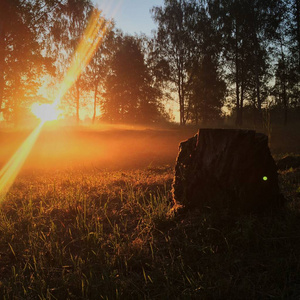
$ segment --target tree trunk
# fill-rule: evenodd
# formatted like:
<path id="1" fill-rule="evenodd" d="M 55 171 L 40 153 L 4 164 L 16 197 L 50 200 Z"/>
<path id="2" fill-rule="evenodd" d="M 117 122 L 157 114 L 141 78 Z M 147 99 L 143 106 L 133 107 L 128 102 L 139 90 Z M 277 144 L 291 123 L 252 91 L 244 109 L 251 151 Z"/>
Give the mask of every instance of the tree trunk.
<path id="1" fill-rule="evenodd" d="M 243 109 L 244 93 L 244 80 L 242 77 L 241 87 L 241 91 L 240 106 L 240 124 L 238 125 L 242 126 L 243 124 Z"/>
<path id="2" fill-rule="evenodd" d="M 93 115 L 92 124 L 95 124 L 96 115 L 97 103 L 98 86 L 98 83 L 95 84 L 94 97 L 94 110 Z"/>
<path id="3" fill-rule="evenodd" d="M 286 126 L 288 121 L 288 105 L 286 89 L 286 81 L 285 76 L 284 76 L 282 84 L 283 85 L 282 89 L 283 87 L 283 97 L 284 113 L 284 126 Z"/>
<path id="4" fill-rule="evenodd" d="M 21 117 L 22 113 L 24 113 L 25 112 L 21 111 L 21 101 L 22 103 L 20 96 L 21 77 L 21 75 L 19 74 L 15 74 L 15 78 L 14 83 L 15 88 L 13 90 L 13 96 L 10 101 L 11 101 L 12 106 L 13 116 L 14 127 L 17 128 L 20 126 Z"/>
<path id="5" fill-rule="evenodd" d="M 255 113 L 255 119 L 257 120 L 258 124 L 258 126 L 261 126 L 263 123 L 263 118 L 261 109 L 261 105 L 260 88 L 260 82 L 258 73 L 258 69 L 257 62 L 255 67 L 256 85 L 256 90 L 257 108 L 257 113 Z"/>
<path id="6" fill-rule="evenodd" d="M 180 125 L 184 125 L 185 124 L 184 109 L 184 102 L 183 91 L 182 82 L 181 78 L 179 78 L 179 82 L 178 93 L 179 98 L 180 114 Z"/>
<path id="7" fill-rule="evenodd" d="M 181 126 L 185 125 L 184 110 L 184 102 L 182 98 L 181 97 L 180 104 L 180 125 L 183 125 Z"/>
<path id="8" fill-rule="evenodd" d="M 185 114 L 184 101 L 184 82 L 183 65 L 182 58 L 181 56 L 177 62 L 178 77 L 177 80 L 177 86 L 179 102 L 180 121 L 180 125 L 185 125 L 185 117 L 184 112 Z"/>
<path id="9" fill-rule="evenodd" d="M 282 87 L 282 97 L 284 109 L 284 125 L 287 125 L 288 119 L 288 102 L 286 88 L 286 70 L 285 57 L 283 49 L 283 44 L 281 40 L 281 57 L 283 64 L 283 70 L 282 83 L 281 81 Z"/>
<path id="10" fill-rule="evenodd" d="M 300 73 L 300 0 L 296 0 L 296 14 L 297 30 L 297 35 L 298 57 L 298 70 Z"/>
<path id="11" fill-rule="evenodd" d="M 186 119 L 187 121 L 186 117 L 185 112 L 186 114 L 185 103 L 185 92 L 183 78 L 182 79 L 182 110 L 183 120 L 182 122 L 184 126 L 186 123 Z"/>
<path id="12" fill-rule="evenodd" d="M 260 82 L 258 70 L 258 62 L 256 61 L 255 71 L 256 79 L 256 89 L 257 103 L 257 107 L 260 114 L 261 112 L 261 105 L 260 88 Z"/>
<path id="13" fill-rule="evenodd" d="M 198 112 L 198 108 L 196 105 L 195 112 L 195 120 L 197 126 L 199 122 Z"/>
<path id="14" fill-rule="evenodd" d="M 80 120 L 79 109 L 80 111 L 80 94 L 79 79 L 78 79 L 75 84 L 76 92 L 76 100 L 75 98 L 76 104 L 76 119 L 77 125 L 79 124 Z"/>
<path id="15" fill-rule="evenodd" d="M 245 81 L 245 74 L 244 69 L 245 71 L 244 64 L 244 63 L 241 63 L 240 71 L 241 83 L 240 87 L 241 91 L 240 100 L 239 115 L 240 113 L 239 125 L 242 126 L 243 124 L 243 107 L 244 99 Z M 242 49 L 241 54 L 241 58 L 242 62 L 244 62 L 244 49 Z"/>
<path id="16" fill-rule="evenodd" d="M 255 90 L 256 94 L 257 106 L 258 116 L 256 113 L 254 118 L 258 120 L 258 124 L 260 127 L 263 123 L 263 119 L 261 107 L 262 102 L 261 100 L 260 87 L 261 87 L 259 75 L 259 61 L 258 63 L 259 52 L 258 54 L 259 44 L 257 38 L 256 33 L 254 33 L 255 35 L 254 40 L 255 38 Z"/>
<path id="17" fill-rule="evenodd" d="M 184 100 L 183 96 L 182 83 L 180 78 L 179 78 L 178 95 L 179 99 L 179 103 L 180 119 L 180 125 L 184 125 L 185 124 L 184 111 Z"/>
<path id="18" fill-rule="evenodd" d="M 283 101 L 285 101 L 284 116 L 284 126 L 286 126 L 288 121 L 288 107 L 286 101 L 286 97 L 285 95 L 285 100 Z"/>
<path id="19" fill-rule="evenodd" d="M 235 76 L 236 86 L 236 125 L 239 126 L 240 124 L 240 106 L 239 89 L 239 69 L 238 52 L 238 45 L 237 28 L 236 31 L 235 48 L 235 66 L 236 72 Z"/>
<path id="20" fill-rule="evenodd" d="M 3 99 L 4 89 L 4 68 L 5 50 L 5 36 L 4 23 L 4 19 L 0 14 L 0 113 L 2 110 Z"/>

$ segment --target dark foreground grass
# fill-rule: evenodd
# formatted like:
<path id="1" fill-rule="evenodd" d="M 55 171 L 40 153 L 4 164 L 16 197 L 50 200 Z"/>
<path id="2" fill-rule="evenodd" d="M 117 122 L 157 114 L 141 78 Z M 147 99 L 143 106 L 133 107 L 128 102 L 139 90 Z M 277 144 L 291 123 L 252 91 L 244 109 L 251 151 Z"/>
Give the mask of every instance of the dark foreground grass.
<path id="1" fill-rule="evenodd" d="M 219 213 L 194 211 L 175 215 L 171 213 L 170 190 L 173 172 L 170 167 L 120 172 L 108 172 L 96 170 L 73 169 L 62 171 L 32 172 L 21 173 L 0 209 L 0 299 L 300 299 L 300 265 L 299 170 L 284 171 L 280 176 L 281 186 L 288 200 L 287 208 L 278 215 L 231 217 L 230 212 Z"/>

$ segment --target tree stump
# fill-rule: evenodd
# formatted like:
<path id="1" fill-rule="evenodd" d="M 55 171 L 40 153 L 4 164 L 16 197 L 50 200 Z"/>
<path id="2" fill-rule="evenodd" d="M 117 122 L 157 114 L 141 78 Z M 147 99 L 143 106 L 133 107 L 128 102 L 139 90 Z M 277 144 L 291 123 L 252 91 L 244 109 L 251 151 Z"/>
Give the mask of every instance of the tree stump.
<path id="1" fill-rule="evenodd" d="M 272 157 L 268 145 L 268 139 L 266 135 L 250 130 L 218 129 L 200 129 L 196 135 L 186 141 L 180 143 L 178 155 L 175 170 L 175 175 L 173 183 L 173 198 L 175 202 L 180 204 L 187 208 L 202 208 L 205 206 L 218 209 L 227 209 L 246 212 L 260 212 L 280 207 L 283 203 L 283 198 L 279 191 L 277 169 L 275 162 Z"/>

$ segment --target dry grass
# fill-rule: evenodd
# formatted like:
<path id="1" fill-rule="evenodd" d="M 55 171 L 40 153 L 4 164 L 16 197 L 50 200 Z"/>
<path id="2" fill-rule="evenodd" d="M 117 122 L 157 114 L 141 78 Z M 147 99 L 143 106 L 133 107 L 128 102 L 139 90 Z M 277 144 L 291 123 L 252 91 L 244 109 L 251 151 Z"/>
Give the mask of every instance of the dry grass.
<path id="1" fill-rule="evenodd" d="M 170 190 L 173 171 L 171 167 L 165 166 L 158 168 L 150 168 L 127 171 L 100 171 L 96 169 L 72 169 L 56 171 L 26 171 L 19 176 L 1 208 L 0 219 L 0 291 L 2 299 L 188 299 L 192 298 L 211 299 L 295 299 L 300 296 L 299 280 L 300 268 L 300 224 L 297 193 L 300 177 L 294 172 L 284 172 L 281 176 L 281 182 L 289 201 L 287 209 L 280 215 L 259 217 L 243 215 L 233 220 L 228 212 L 218 216 L 212 212 L 186 212 L 179 215 L 169 214 L 171 206 Z"/>
<path id="2" fill-rule="evenodd" d="M 300 265 L 299 168 L 282 171 L 280 175 L 280 185 L 287 199 L 287 205 L 284 211 L 276 215 L 232 217 L 228 211 L 218 215 L 212 211 L 195 211 L 178 214 L 171 213 L 171 183 L 173 175 L 173 166 L 164 164 L 169 161 L 174 162 L 177 151 L 178 140 L 192 135 L 188 130 L 179 134 L 169 131 L 158 132 L 144 131 L 126 134 L 118 132 L 111 136 L 97 133 L 91 140 L 92 133 L 72 136 L 61 134 L 56 141 L 57 145 L 78 139 L 92 147 L 94 140 L 95 154 L 102 141 L 112 141 L 131 136 L 131 141 L 139 139 L 143 145 L 136 148 L 137 143 L 127 143 L 130 151 L 124 154 L 120 143 L 107 143 L 104 155 L 117 148 L 114 158 L 125 159 L 123 171 L 115 170 L 118 160 L 114 166 L 107 164 L 107 169 L 103 168 L 104 158 L 96 164 L 75 164 L 71 167 L 51 168 L 34 168 L 29 164 L 18 177 L 0 210 L 0 299 L 300 299 Z M 152 144 L 153 153 L 143 160 L 143 151 L 148 151 Z M 54 135 L 50 132 L 41 137 L 49 142 Z M 164 144 L 163 156 L 155 156 Z M 37 144 L 36 153 L 46 144 Z"/>

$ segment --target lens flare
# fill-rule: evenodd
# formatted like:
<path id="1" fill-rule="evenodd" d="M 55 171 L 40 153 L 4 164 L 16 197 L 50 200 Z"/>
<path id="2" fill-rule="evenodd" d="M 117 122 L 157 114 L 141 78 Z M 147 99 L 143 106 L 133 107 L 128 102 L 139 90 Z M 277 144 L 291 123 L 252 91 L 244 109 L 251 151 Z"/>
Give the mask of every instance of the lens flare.
<path id="1" fill-rule="evenodd" d="M 2 169 L 0 172 L 0 201 L 2 202 L 5 198 L 6 194 L 13 183 L 16 177 L 23 165 L 38 137 L 41 130 L 45 122 L 41 122 L 27 138 L 4 167 Z"/>
<path id="2" fill-rule="evenodd" d="M 32 109 L 35 115 L 41 119 L 40 123 L 33 131 L 23 143 L 9 161 L 2 169 L 0 172 L 0 201 L 4 200 L 8 191 L 23 165 L 38 137 L 41 130 L 45 122 L 58 118 L 56 107 L 57 108 L 62 98 L 68 90 L 76 81 L 91 59 L 98 47 L 105 34 L 110 23 L 105 21 L 101 16 L 101 11 L 96 9 L 92 13 L 90 20 L 74 55 L 73 60 L 66 74 L 56 97 L 52 104 L 46 104 L 40 105 L 36 103 Z"/>
<path id="3" fill-rule="evenodd" d="M 42 121 L 46 121 L 44 122 L 50 121 L 57 120 L 60 114 L 61 114 L 61 110 L 59 110 L 52 104 L 43 104 L 35 103 L 31 106 L 31 110 L 34 115 Z"/>
<path id="4" fill-rule="evenodd" d="M 58 106 L 61 100 L 66 93 L 79 77 L 82 72 L 90 61 L 104 36 L 107 30 L 111 23 L 106 21 L 101 17 L 101 11 L 95 9 L 92 14 L 91 19 L 87 27 L 77 48 L 71 65 L 67 72 L 61 85 L 58 94 L 53 103 L 54 106 Z"/>

